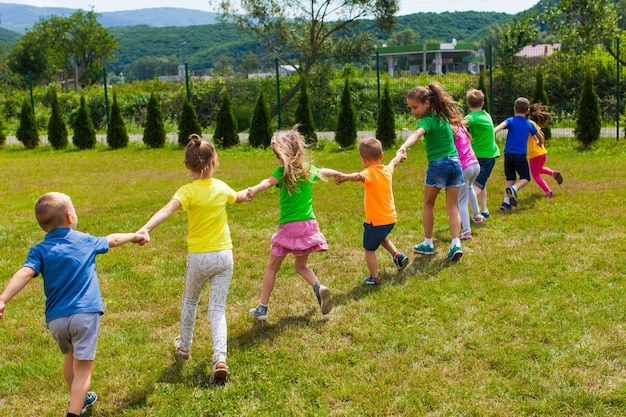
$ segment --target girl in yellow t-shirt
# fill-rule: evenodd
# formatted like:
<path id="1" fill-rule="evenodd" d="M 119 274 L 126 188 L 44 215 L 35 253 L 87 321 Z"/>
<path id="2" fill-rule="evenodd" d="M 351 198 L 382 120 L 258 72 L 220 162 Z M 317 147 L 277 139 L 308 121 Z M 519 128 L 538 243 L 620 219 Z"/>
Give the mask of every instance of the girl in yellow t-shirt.
<path id="1" fill-rule="evenodd" d="M 541 174 L 549 175 L 555 179 L 559 185 L 563 183 L 563 178 L 560 172 L 551 169 L 545 166 L 547 155 L 547 150 L 545 147 L 545 137 L 541 129 L 547 125 L 552 119 L 552 115 L 548 111 L 548 107 L 540 103 L 533 103 L 530 108 L 529 117 L 531 121 L 535 126 L 539 133 L 540 142 L 538 143 L 530 134 L 528 138 L 527 150 L 531 175 L 535 181 L 542 189 L 546 193 L 545 196 L 549 198 L 553 196 L 553 192 L 541 176 Z"/>
<path id="2" fill-rule="evenodd" d="M 213 371 L 209 383 L 214 384 L 224 384 L 228 376 L 228 368 L 226 364 L 227 350 L 227 326 L 225 314 L 226 300 L 233 272 L 233 261 L 232 246 L 225 208 L 226 204 L 238 203 L 247 200 L 247 190 L 236 192 L 225 183 L 212 177 L 218 162 L 218 157 L 214 145 L 202 140 L 198 134 L 192 134 L 186 148 L 184 164 L 191 171 L 193 182 L 180 187 L 169 202 L 152 216 L 148 222 L 138 231 L 150 240 L 149 233 L 180 208 L 188 212 L 188 233 L 187 237 L 188 251 L 184 295 L 180 319 L 180 334 L 174 341 L 177 354 L 180 360 L 189 360 L 198 303 L 202 290 L 210 280 L 210 293 L 208 313 L 211 325 L 213 346 Z"/>

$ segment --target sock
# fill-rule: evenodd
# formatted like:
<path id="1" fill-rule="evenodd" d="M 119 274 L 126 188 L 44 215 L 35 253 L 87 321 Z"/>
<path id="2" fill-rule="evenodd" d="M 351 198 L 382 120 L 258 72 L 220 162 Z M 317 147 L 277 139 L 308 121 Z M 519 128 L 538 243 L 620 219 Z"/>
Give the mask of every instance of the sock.
<path id="1" fill-rule="evenodd" d="M 432 238 L 425 238 L 423 243 L 428 246 L 433 246 L 433 242 Z"/>
<path id="2" fill-rule="evenodd" d="M 268 308 L 268 306 L 269 305 L 265 304 L 266 305 L 259 303 L 257 307 L 257 311 L 261 313 L 266 313 Z"/>
<path id="3" fill-rule="evenodd" d="M 451 242 L 451 244 L 450 248 L 452 248 L 456 246 L 459 246 L 460 248 L 460 239 L 458 238 L 453 238 Z"/>
<path id="4" fill-rule="evenodd" d="M 514 185 L 510 187 L 516 192 L 518 191 L 518 188 Z"/>
<path id="5" fill-rule="evenodd" d="M 503 201 L 505 204 L 510 204 L 510 200 L 509 197 L 505 197 Z"/>

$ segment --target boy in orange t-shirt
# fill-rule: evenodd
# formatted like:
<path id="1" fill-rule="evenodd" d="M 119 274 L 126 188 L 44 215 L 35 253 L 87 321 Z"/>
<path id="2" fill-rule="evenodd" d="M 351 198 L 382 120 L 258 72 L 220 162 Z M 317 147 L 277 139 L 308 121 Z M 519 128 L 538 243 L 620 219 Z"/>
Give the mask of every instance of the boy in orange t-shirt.
<path id="1" fill-rule="evenodd" d="M 392 177 L 395 167 L 404 160 L 403 156 L 396 155 L 387 166 L 382 165 L 383 153 L 381 142 L 373 137 L 359 142 L 359 152 L 364 170 L 350 174 L 345 174 L 335 177 L 336 184 L 340 184 L 346 181 L 361 181 L 365 186 L 364 204 L 365 208 L 365 217 L 363 239 L 363 246 L 365 250 L 365 256 L 370 275 L 362 281 L 368 285 L 380 285 L 380 279 L 375 251 L 381 246 L 393 255 L 393 261 L 400 272 L 408 265 L 409 258 L 397 250 L 388 235 L 394 227 L 397 219 L 392 188 Z"/>

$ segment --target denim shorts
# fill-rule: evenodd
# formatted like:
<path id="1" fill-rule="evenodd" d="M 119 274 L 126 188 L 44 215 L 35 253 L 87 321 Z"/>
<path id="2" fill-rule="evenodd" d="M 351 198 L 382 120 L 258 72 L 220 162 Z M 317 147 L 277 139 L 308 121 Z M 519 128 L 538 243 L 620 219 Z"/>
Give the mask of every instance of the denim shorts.
<path id="1" fill-rule="evenodd" d="M 526 155 L 520 154 L 504 153 L 504 168 L 505 176 L 507 181 L 516 181 L 516 173 L 518 174 L 520 179 L 524 179 L 530 181 L 530 173 L 528 161 Z"/>
<path id="2" fill-rule="evenodd" d="M 480 172 L 474 182 L 475 185 L 482 190 L 484 190 L 486 186 L 488 180 L 495 165 L 495 158 L 477 158 L 480 166 Z"/>
<path id="3" fill-rule="evenodd" d="M 386 225 L 374 226 L 368 223 L 364 223 L 363 242 L 363 246 L 366 251 L 376 251 L 380 245 L 383 241 L 393 229 L 396 223 Z"/>
<path id="4" fill-rule="evenodd" d="M 426 185 L 443 189 L 451 187 L 459 187 L 464 184 L 461 162 L 458 157 L 445 157 L 429 163 L 426 175 L 425 182 Z"/>
<path id="5" fill-rule="evenodd" d="M 65 354 L 69 351 L 73 351 L 73 357 L 78 360 L 95 360 L 96 349 L 100 325 L 100 313 L 80 313 L 62 317 L 50 321 L 47 326 L 52 336 L 58 344 L 62 353 Z"/>

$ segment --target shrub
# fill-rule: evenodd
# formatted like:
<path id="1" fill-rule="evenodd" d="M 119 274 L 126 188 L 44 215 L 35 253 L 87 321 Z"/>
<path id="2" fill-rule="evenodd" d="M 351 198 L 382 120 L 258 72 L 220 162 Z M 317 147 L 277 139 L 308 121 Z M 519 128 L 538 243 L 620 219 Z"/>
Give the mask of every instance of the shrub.
<path id="1" fill-rule="evenodd" d="M 114 90 L 113 95 L 113 101 L 111 109 L 111 115 L 107 130 L 107 144 L 113 149 L 119 149 L 127 146 L 129 142 L 129 137 L 127 131 L 118 101 L 116 92 Z"/>
<path id="2" fill-rule="evenodd" d="M 489 96 L 486 88 L 485 81 L 485 74 L 484 69 L 481 69 L 479 73 L 478 85 L 476 89 L 482 91 L 484 95 L 484 104 L 483 108 L 486 112 L 491 113 L 489 103 Z"/>
<path id="3" fill-rule="evenodd" d="M 222 101 L 216 117 L 215 124 L 216 122 L 215 131 L 213 138 L 214 142 L 221 147 L 228 148 L 239 144 L 239 140 L 237 124 L 232 108 L 231 100 L 228 90 L 224 88 L 222 95 Z"/>
<path id="4" fill-rule="evenodd" d="M 16 132 L 16 137 L 18 141 L 22 142 L 27 149 L 32 149 L 39 145 L 40 141 L 36 122 L 30 102 L 27 97 L 23 102 L 20 114 L 20 119 L 19 126 Z"/>
<path id="5" fill-rule="evenodd" d="M 74 124 L 73 144 L 79 149 L 90 149 L 95 147 L 96 141 L 96 133 L 89 111 L 85 97 L 81 95 L 80 105 Z"/>
<path id="6" fill-rule="evenodd" d="M 161 148 L 164 146 L 166 139 L 166 133 L 163 118 L 162 108 L 157 94 L 153 92 L 150 97 L 147 106 L 146 122 L 143 135 L 143 142 L 152 148 Z"/>
<path id="7" fill-rule="evenodd" d="M 383 95 L 381 99 L 380 108 L 378 113 L 376 134 L 376 138 L 380 140 L 384 149 L 388 149 L 394 144 L 396 139 L 395 124 L 395 115 L 391 98 L 389 85 L 389 81 L 386 81 L 384 88 Z"/>
<path id="8" fill-rule="evenodd" d="M 0 146 L 5 144 L 6 140 L 6 134 L 5 136 L 2 120 L 0 117 Z"/>
<path id="9" fill-rule="evenodd" d="M 185 147 L 189 140 L 189 136 L 195 133 L 201 136 L 202 134 L 202 128 L 198 121 L 198 116 L 191 102 L 185 98 L 183 104 L 179 120 L 178 142 L 180 146 Z"/>
<path id="10" fill-rule="evenodd" d="M 547 93 L 544 87 L 544 77 L 543 72 L 540 65 L 537 65 L 535 73 L 535 79 L 536 81 L 531 100 L 532 103 L 541 103 L 547 106 L 549 104 L 548 99 Z M 546 141 L 552 137 L 550 126 L 546 126 L 542 128 Z"/>
<path id="11" fill-rule="evenodd" d="M 294 116 L 297 124 L 299 124 L 298 131 L 306 138 L 307 142 L 311 141 L 315 143 L 317 139 L 316 129 L 309 101 L 307 76 L 303 75 L 301 80 L 300 91 Z"/>
<path id="12" fill-rule="evenodd" d="M 67 125 L 64 119 L 55 87 L 51 87 L 49 91 L 51 110 L 51 114 L 48 123 L 48 141 L 53 148 L 58 150 L 66 148 L 68 144 L 68 132 Z"/>
<path id="13" fill-rule="evenodd" d="M 576 119 L 575 138 L 582 144 L 584 148 L 588 148 L 592 143 L 599 139 L 601 130 L 601 116 L 600 112 L 599 99 L 595 91 L 593 77 L 592 69 L 588 67 L 585 73 L 581 94 L 578 103 L 578 109 Z"/>
<path id="14" fill-rule="evenodd" d="M 353 147 L 357 140 L 356 112 L 352 103 L 349 78 L 346 77 L 341 98 L 340 108 L 335 135 L 335 141 L 343 148 Z"/>
<path id="15" fill-rule="evenodd" d="M 252 147 L 261 147 L 265 148 L 270 146 L 271 139 L 273 132 L 272 132 L 270 112 L 262 90 L 261 91 L 255 105 L 250 128 L 248 141 Z"/>

